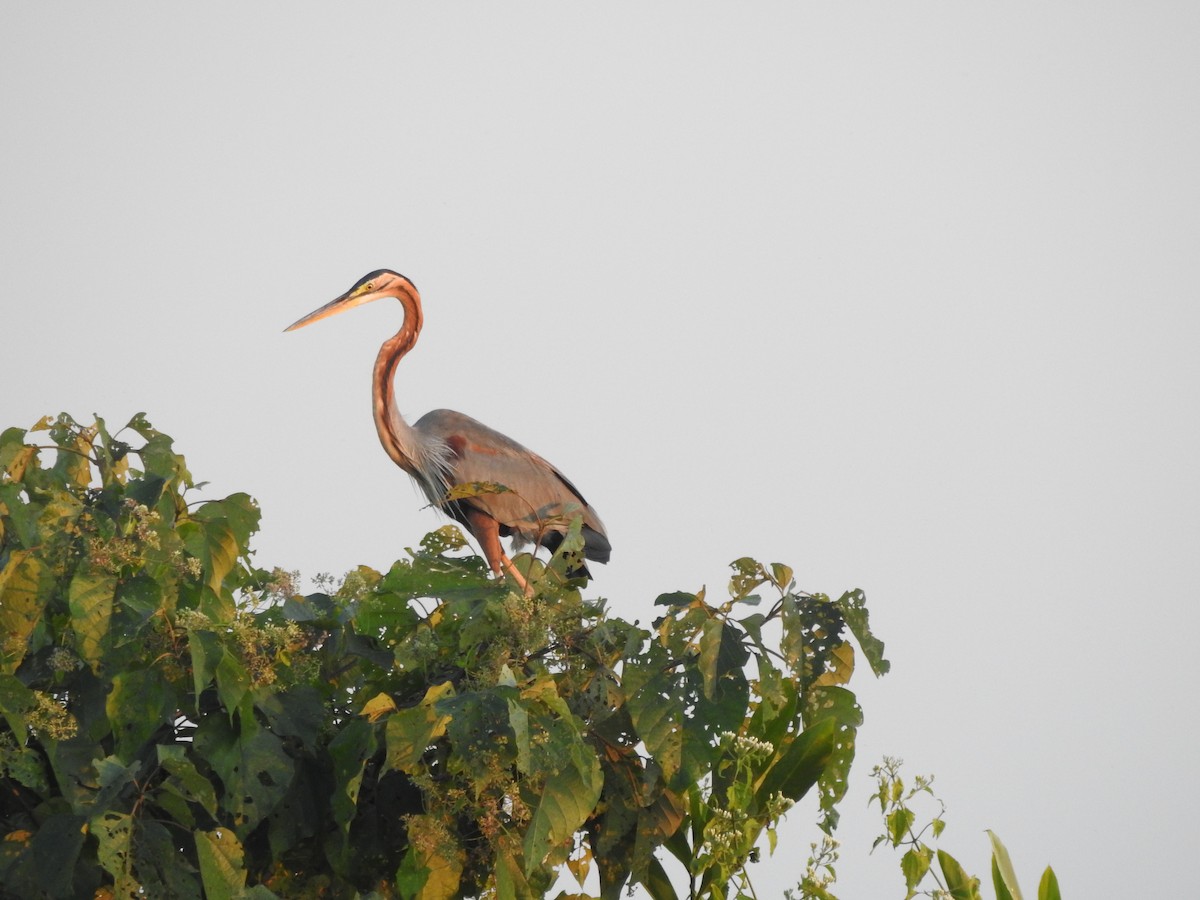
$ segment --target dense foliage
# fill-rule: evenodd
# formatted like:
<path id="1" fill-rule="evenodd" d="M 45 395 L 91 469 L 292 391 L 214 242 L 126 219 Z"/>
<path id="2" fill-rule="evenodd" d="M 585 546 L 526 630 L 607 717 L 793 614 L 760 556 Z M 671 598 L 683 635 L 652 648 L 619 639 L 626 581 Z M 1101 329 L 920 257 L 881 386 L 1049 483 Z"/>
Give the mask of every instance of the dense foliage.
<path id="1" fill-rule="evenodd" d="M 604 898 L 640 883 L 655 897 L 739 895 L 759 840 L 794 801 L 816 786 L 823 829 L 835 825 L 862 713 L 846 685 L 855 663 L 851 634 L 877 674 L 887 670 L 858 591 L 834 599 L 798 591 L 787 566 L 736 561 L 728 600 L 681 592 L 660 596 L 649 628 L 610 616 L 569 577 L 583 546 L 574 530 L 550 561 L 520 557 L 535 589 L 529 597 L 492 580 L 452 526 L 433 533 L 385 574 L 362 567 L 323 592 L 300 597 L 289 574 L 256 567 L 248 545 L 260 513 L 248 495 L 192 502 L 196 485 L 171 440 L 139 416 L 114 436 L 101 419 L 86 427 L 65 416 L 0 434 L 0 883 L 4 897 L 354 897 L 542 896 L 565 865 L 583 883 L 594 866 Z"/>

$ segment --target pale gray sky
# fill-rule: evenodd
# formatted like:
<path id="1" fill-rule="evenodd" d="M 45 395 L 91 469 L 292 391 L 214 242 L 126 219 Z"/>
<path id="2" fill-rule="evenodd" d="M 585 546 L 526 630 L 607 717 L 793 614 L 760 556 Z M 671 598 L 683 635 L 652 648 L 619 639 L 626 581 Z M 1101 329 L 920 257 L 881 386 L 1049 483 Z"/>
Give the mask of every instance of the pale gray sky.
<path id="1" fill-rule="evenodd" d="M 903 896 L 896 856 L 867 853 L 879 819 L 865 810 L 869 768 L 885 752 L 907 759 L 909 774 L 933 771 L 950 811 L 942 846 L 987 879 L 989 826 L 1005 839 L 1029 891 L 1049 861 L 1069 898 L 1169 897 L 1194 887 L 1200 710 L 1195 656 L 1200 530 L 1200 6 L 1183 3 L 923 4 L 354 4 L 6 4 L 0 11 L 0 292 L 3 296 L 1 428 L 64 409 L 121 423 L 139 409 L 174 437 L 214 496 L 245 489 L 263 504 L 260 564 L 339 573 L 361 562 L 383 568 L 440 521 L 378 447 L 369 412 L 370 368 L 378 344 L 399 326 L 399 306 L 381 303 L 292 335 L 281 329 L 379 266 L 406 272 L 423 291 L 427 329 L 397 380 L 400 405 L 412 417 L 441 405 L 472 414 L 556 462 L 604 515 L 615 551 L 595 582 L 617 615 L 649 621 L 658 592 L 725 585 L 728 561 L 745 554 L 791 563 L 806 590 L 865 589 L 894 673 L 856 686 L 867 716 L 843 821 L 842 897 Z M 779 855 L 757 868 L 758 897 L 781 896 L 816 831 L 802 810 L 791 817 Z"/>

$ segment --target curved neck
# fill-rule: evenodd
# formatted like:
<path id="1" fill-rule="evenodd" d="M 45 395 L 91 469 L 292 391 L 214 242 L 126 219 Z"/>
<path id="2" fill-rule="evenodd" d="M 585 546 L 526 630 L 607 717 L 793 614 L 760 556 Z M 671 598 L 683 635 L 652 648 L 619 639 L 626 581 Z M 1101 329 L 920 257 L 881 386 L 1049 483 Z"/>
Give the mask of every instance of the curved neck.
<path id="1" fill-rule="evenodd" d="M 419 482 L 426 494 L 435 489 L 439 495 L 444 488 L 439 477 L 436 448 L 428 447 L 423 439 L 404 419 L 395 402 L 394 376 L 399 363 L 415 344 L 423 323 L 423 317 L 419 295 L 411 283 L 403 282 L 397 288 L 397 298 L 404 308 L 404 321 L 396 335 L 384 342 L 378 353 L 373 372 L 373 414 L 380 442 L 393 461 Z"/>

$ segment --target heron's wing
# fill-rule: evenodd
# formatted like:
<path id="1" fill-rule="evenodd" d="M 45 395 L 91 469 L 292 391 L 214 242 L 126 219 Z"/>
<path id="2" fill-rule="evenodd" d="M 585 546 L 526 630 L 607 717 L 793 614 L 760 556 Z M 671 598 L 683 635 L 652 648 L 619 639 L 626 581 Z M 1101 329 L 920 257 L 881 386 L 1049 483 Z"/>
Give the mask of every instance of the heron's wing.
<path id="1" fill-rule="evenodd" d="M 582 515 L 587 558 L 602 562 L 607 561 L 611 549 L 602 521 L 571 482 L 546 460 L 504 435 L 468 416 L 449 410 L 434 410 L 421 418 L 414 428 L 444 441 L 451 451 L 452 478 L 456 483 L 495 482 L 508 488 L 508 492 L 480 495 L 464 501 L 482 510 L 503 526 L 527 540 L 539 542 L 546 533 L 562 533 L 575 515 Z"/>

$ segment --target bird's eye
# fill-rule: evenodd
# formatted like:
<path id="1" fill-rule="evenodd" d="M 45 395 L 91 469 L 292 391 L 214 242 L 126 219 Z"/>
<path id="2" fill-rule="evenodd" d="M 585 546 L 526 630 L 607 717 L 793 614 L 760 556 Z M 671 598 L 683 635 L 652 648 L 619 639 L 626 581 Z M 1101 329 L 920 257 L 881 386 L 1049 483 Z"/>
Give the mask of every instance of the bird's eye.
<path id="1" fill-rule="evenodd" d="M 368 291 L 373 290 L 373 286 L 374 288 L 373 282 L 369 282 L 364 286 L 364 290 Z"/>

